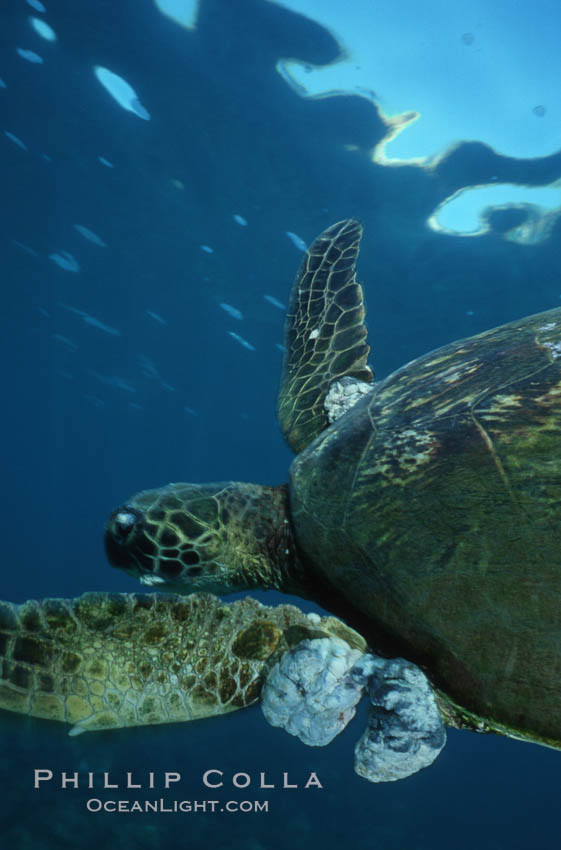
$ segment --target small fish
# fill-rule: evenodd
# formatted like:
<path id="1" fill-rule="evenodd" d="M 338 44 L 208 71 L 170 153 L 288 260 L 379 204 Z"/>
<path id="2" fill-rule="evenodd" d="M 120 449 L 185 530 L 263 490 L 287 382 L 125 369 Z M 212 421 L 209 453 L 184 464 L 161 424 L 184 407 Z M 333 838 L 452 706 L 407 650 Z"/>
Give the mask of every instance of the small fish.
<path id="1" fill-rule="evenodd" d="M 233 217 L 234 221 L 240 225 L 241 226 L 247 226 L 248 224 L 247 220 L 243 217 L 241 215 L 235 214 Z"/>
<path id="2" fill-rule="evenodd" d="M 125 380 L 117 376 L 111 376 L 109 382 L 111 385 L 130 393 L 136 393 L 136 388 Z"/>
<path id="3" fill-rule="evenodd" d="M 219 305 L 222 309 L 234 318 L 241 320 L 243 319 L 243 315 L 240 310 L 226 303 L 222 302 Z"/>
<path id="4" fill-rule="evenodd" d="M 277 343 L 276 342 L 275 347 L 282 352 L 286 352 L 286 350 L 287 350 L 285 346 L 279 343 Z"/>
<path id="5" fill-rule="evenodd" d="M 160 375 L 153 361 L 144 355 L 140 354 L 138 357 L 141 366 L 142 372 L 144 376 L 158 380 L 162 380 L 161 379 Z"/>
<path id="6" fill-rule="evenodd" d="M 42 153 L 41 156 L 42 159 L 47 162 L 51 164 L 52 160 L 51 156 L 45 153 Z"/>
<path id="7" fill-rule="evenodd" d="M 31 17 L 30 22 L 33 28 L 38 35 L 48 41 L 52 42 L 56 41 L 57 37 L 53 29 L 42 19 Z"/>
<path id="8" fill-rule="evenodd" d="M 104 157 L 102 156 L 98 156 L 98 161 L 105 166 L 109 168 L 114 168 L 114 165 L 108 160 Z"/>
<path id="9" fill-rule="evenodd" d="M 136 393 L 136 388 L 128 382 L 119 376 L 105 375 L 99 373 L 93 370 L 88 370 L 88 373 L 94 377 L 101 383 L 107 386 L 113 386 L 131 393 Z"/>
<path id="10" fill-rule="evenodd" d="M 229 331 L 229 335 L 234 339 L 241 345 L 247 349 L 253 351 L 257 350 L 254 346 L 242 337 L 235 332 Z"/>
<path id="11" fill-rule="evenodd" d="M 158 381 L 163 389 L 172 392 L 176 391 L 174 387 L 164 381 L 153 361 L 146 356 L 141 354 L 138 357 L 141 367 L 142 373 L 145 377 Z"/>
<path id="12" fill-rule="evenodd" d="M 194 417 L 198 416 L 198 414 L 196 410 L 190 407 L 186 406 L 184 406 L 184 411 L 189 415 Z"/>
<path id="13" fill-rule="evenodd" d="M 101 66 L 94 66 L 94 73 L 97 79 L 106 90 L 122 108 L 133 113 L 143 120 L 150 120 L 151 116 L 147 110 L 140 101 L 136 93 L 129 83 L 123 78 L 108 69 Z"/>
<path id="14" fill-rule="evenodd" d="M 143 408 L 143 406 L 135 402 L 129 402 L 129 407 L 136 410 L 142 410 Z"/>
<path id="15" fill-rule="evenodd" d="M 147 310 L 146 313 L 148 316 L 157 322 L 163 325 L 167 325 L 167 321 L 161 316 L 153 311 Z"/>
<path id="16" fill-rule="evenodd" d="M 1 77 L 0 79 L 0 88 L 7 88 L 7 84 L 5 82 Z"/>
<path id="17" fill-rule="evenodd" d="M 287 231 L 286 235 L 295 246 L 299 250 L 303 252 L 307 252 L 307 246 L 303 239 L 296 234 L 292 232 Z"/>
<path id="18" fill-rule="evenodd" d="M 88 314 L 83 314 L 82 317 L 83 321 L 93 327 L 103 331 L 111 335 L 120 336 L 121 334 L 120 330 L 107 325 L 102 322 L 94 317 Z"/>
<path id="19" fill-rule="evenodd" d="M 16 51 L 20 57 L 31 63 L 36 64 L 43 64 L 43 58 L 33 51 L 27 49 L 21 48 L 16 48 Z"/>
<path id="20" fill-rule="evenodd" d="M 107 244 L 94 232 L 88 228 L 82 225 L 74 224 L 73 226 L 76 231 L 86 239 L 91 242 L 101 247 L 107 247 Z"/>
<path id="21" fill-rule="evenodd" d="M 80 268 L 78 261 L 67 251 L 61 251 L 58 253 L 49 254 L 49 259 L 61 268 L 68 271 L 75 272 L 79 272 Z"/>
<path id="22" fill-rule="evenodd" d="M 27 151 L 28 149 L 24 142 L 15 135 L 8 131 L 4 131 L 5 136 L 24 151 Z"/>
<path id="23" fill-rule="evenodd" d="M 63 308 L 79 316 L 87 324 L 103 331 L 111 335 L 120 336 L 121 334 L 120 330 L 107 325 L 84 311 L 66 304 L 59 302 Z"/>
<path id="24" fill-rule="evenodd" d="M 38 311 L 46 318 L 50 318 L 50 313 L 44 308 L 40 306 L 36 308 L 39 310 Z"/>
<path id="25" fill-rule="evenodd" d="M 69 372 L 67 370 L 57 369 L 55 373 L 67 380 L 73 380 L 73 375 Z"/>
<path id="26" fill-rule="evenodd" d="M 272 305 L 282 310 L 286 310 L 286 306 L 281 302 L 273 296 L 265 294 L 264 299 Z"/>
<path id="27" fill-rule="evenodd" d="M 46 8 L 45 7 L 40 0 L 27 0 L 28 5 L 33 8 L 37 11 L 42 13 L 46 12 Z"/>
<path id="28" fill-rule="evenodd" d="M 214 249 L 207 245 L 201 245 L 200 248 L 202 251 L 207 253 L 210 254 L 214 253 Z"/>
<path id="29" fill-rule="evenodd" d="M 73 341 L 66 337 L 62 335 L 58 334 L 53 334 L 52 339 L 64 345 L 68 350 L 73 351 L 77 351 L 78 347 Z"/>
<path id="30" fill-rule="evenodd" d="M 37 251 L 36 251 L 32 248 L 16 240 L 12 240 L 12 243 L 16 246 L 21 249 L 25 252 L 33 256 L 37 256 Z"/>

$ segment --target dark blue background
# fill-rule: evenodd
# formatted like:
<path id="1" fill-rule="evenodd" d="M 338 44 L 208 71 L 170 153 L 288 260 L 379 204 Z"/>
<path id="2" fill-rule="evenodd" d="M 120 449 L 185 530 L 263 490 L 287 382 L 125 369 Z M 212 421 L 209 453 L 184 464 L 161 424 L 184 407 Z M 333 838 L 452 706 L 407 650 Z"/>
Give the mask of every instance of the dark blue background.
<path id="1" fill-rule="evenodd" d="M 442 343 L 560 303 L 558 225 L 547 242 L 525 247 L 502 239 L 500 216 L 487 235 L 468 239 L 433 233 L 425 219 L 453 190 L 489 181 L 547 184 L 561 175 L 561 156 L 525 161 L 508 159 L 477 143 L 462 144 L 432 169 L 375 166 L 369 157 L 386 130 L 373 103 L 351 95 L 306 101 L 288 89 L 274 68 L 286 56 L 321 65 L 337 57 L 339 46 L 317 25 L 262 0 L 202 0 L 198 28 L 188 32 L 163 17 L 148 0 L 60 0 L 49 4 L 48 21 L 59 37 L 54 46 L 31 37 L 25 3 L 3 0 L 0 16 L 1 130 L 13 133 L 27 145 L 27 152 L 0 134 L 3 388 L 1 434 L 4 451 L 2 517 L 4 599 L 77 595 L 86 590 L 137 590 L 136 585 L 104 562 L 102 526 L 111 508 L 137 490 L 180 480 L 250 480 L 272 484 L 286 480 L 290 457 L 275 420 L 275 400 L 281 356 L 282 313 L 262 299 L 265 292 L 285 302 L 301 255 L 284 234 L 291 230 L 308 241 L 336 219 L 358 216 L 366 229 L 360 264 L 377 377 Z M 371 786 L 352 772 L 352 747 L 361 730 L 353 725 L 327 749 L 313 750 L 267 726 L 256 708 L 220 720 L 67 738 L 65 727 L 3 714 L 0 831 L 2 846 L 60 848 L 176 846 L 238 848 L 362 847 L 479 850 L 528 847 L 540 834 L 542 846 L 557 846 L 561 756 L 552 751 L 504 739 L 451 732 L 448 746 L 432 768 L 397 785 Z M 182 797 L 208 799 L 199 780 L 204 769 L 267 771 L 268 781 L 282 782 L 282 770 L 301 783 L 315 769 L 325 790 L 223 792 L 220 799 L 271 799 L 269 815 L 95 815 L 84 812 L 82 792 L 31 790 L 34 766 L 72 770 L 181 770 L 185 779 Z M 148 123 L 121 109 L 95 80 L 92 66 L 101 64 L 131 81 L 152 117 Z M 87 325 L 60 303 L 73 306 L 120 330 L 118 337 Z M 78 274 L 63 271 L 47 258 L 61 249 L 73 253 L 82 267 Z M 141 373 L 140 354 L 152 359 L 170 390 Z M 71 227 L 78 222 L 104 238 L 107 249 L 88 243 Z M 136 388 L 135 394 L 101 382 L 91 372 L 122 378 Z M 29 64 L 16 55 L 17 47 L 32 47 L 46 59 L 43 65 Z M 231 329 L 251 341 L 257 351 L 247 351 L 227 335 Z M 222 300 L 243 310 L 241 323 L 219 308 Z M 72 352 L 52 335 L 69 337 L 78 347 Z M 164 316 L 165 326 L 146 316 L 147 309 Z M 233 222 L 234 213 L 247 218 L 247 228 Z M 268 604 L 281 600 L 277 594 L 260 595 Z"/>

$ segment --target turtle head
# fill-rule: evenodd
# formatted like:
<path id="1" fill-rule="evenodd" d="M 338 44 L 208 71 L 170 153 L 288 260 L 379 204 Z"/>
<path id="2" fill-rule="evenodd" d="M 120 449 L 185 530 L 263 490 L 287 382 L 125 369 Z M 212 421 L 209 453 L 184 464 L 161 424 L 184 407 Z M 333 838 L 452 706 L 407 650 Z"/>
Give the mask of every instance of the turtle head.
<path id="1" fill-rule="evenodd" d="M 221 594 L 258 586 L 279 586 L 269 583 L 269 571 L 276 571 L 277 550 L 281 549 L 287 556 L 289 549 L 286 538 L 289 533 L 286 517 L 286 487 L 261 487 L 257 485 L 228 482 L 207 485 L 189 484 L 171 484 L 163 488 L 141 492 L 112 512 L 105 529 L 105 548 L 110 564 L 139 579 L 144 584 L 183 593 L 206 591 Z"/>

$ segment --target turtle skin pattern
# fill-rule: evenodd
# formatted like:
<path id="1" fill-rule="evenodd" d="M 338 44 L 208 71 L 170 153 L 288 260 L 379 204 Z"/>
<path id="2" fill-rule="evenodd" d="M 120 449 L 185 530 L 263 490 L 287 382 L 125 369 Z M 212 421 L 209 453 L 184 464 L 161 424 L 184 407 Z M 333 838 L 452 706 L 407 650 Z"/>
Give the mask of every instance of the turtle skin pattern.
<path id="1" fill-rule="evenodd" d="M 20 605 L 0 601 L 0 708 L 72 724 L 72 736 L 85 731 L 188 720 L 223 714 L 247 706 L 258 700 L 264 676 L 280 654 L 306 638 L 338 633 L 364 650 L 365 642 L 355 633 L 329 616 L 316 625 L 294 605 L 267 607 L 250 598 L 227 604 L 210 594 L 196 594 L 188 598 L 170 595 L 87 593 L 76 599 L 31 600 Z"/>

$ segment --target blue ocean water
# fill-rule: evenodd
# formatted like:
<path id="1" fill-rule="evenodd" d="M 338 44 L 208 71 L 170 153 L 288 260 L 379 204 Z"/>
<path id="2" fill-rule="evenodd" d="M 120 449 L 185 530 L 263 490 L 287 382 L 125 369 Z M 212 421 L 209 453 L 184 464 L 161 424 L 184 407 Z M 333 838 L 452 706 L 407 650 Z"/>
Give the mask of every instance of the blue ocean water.
<path id="1" fill-rule="evenodd" d="M 281 358 L 283 312 L 270 298 L 284 305 L 305 245 L 334 220 L 357 217 L 366 229 L 358 271 L 366 296 L 374 368 L 379 379 L 420 354 L 450 341 L 559 304 L 559 221 L 521 205 L 489 211 L 482 233 L 468 237 L 427 226 L 438 205 L 463 188 L 491 184 L 548 186 L 561 176 L 561 154 L 514 159 L 470 136 L 429 165 L 373 161 L 373 152 L 388 132 L 379 100 L 344 91 L 320 98 L 304 97 L 278 72 L 277 63 L 290 57 L 312 67 L 329 65 L 342 51 L 334 35 L 319 23 L 266 0 L 201 0 L 195 26 L 180 26 L 148 0 L 52 0 L 45 11 L 25 0 L 3 0 L 0 16 L 0 156 L 2 180 L 3 407 L 4 485 L 2 524 L 5 599 L 16 602 L 30 598 L 76 596 L 87 590 L 132 592 L 138 586 L 106 563 L 101 537 L 110 510 L 136 491 L 174 481 L 248 480 L 273 485 L 285 481 L 291 457 L 276 423 L 275 404 Z M 352 747 L 360 732 L 352 725 L 327 749 L 310 749 L 267 725 L 257 707 L 216 720 L 68 737 L 64 726 L 4 713 L 0 806 L 0 845 L 13 848 L 159 847 L 302 848 L 312 846 L 479 850 L 526 848 L 538 832 L 545 847 L 558 839 L 560 755 L 552 750 L 491 736 L 450 731 L 448 745 L 432 767 L 402 782 L 373 786 L 352 773 Z M 88 789 L 33 788 L 34 768 L 71 771 L 183 773 L 182 798 L 269 801 L 269 813 L 116 814 L 87 812 Z M 253 776 L 249 789 L 205 790 L 200 776 L 210 768 Z M 96 78 L 94 68 L 108 69 L 134 88 L 125 109 Z M 522 105 L 533 132 L 558 117 L 559 110 L 533 99 Z M 377 35 L 374 3 L 364 25 L 372 28 L 372 51 L 389 48 Z M 462 50 L 470 49 L 471 15 L 453 37 Z M 29 16 L 48 22 L 57 40 L 40 37 Z M 323 789 L 302 788 L 311 770 L 319 775 Z M 493 63 L 481 98 L 492 97 Z M 554 27 L 560 23 L 551 4 L 542 4 Z M 487 21 L 478 18 L 474 39 L 482 39 Z M 260 771 L 276 789 L 259 790 Z M 279 594 L 260 594 L 268 605 L 283 600 Z M 298 789 L 282 790 L 283 772 Z"/>

